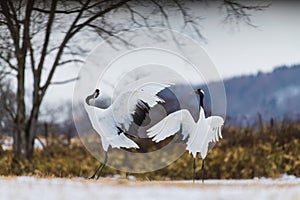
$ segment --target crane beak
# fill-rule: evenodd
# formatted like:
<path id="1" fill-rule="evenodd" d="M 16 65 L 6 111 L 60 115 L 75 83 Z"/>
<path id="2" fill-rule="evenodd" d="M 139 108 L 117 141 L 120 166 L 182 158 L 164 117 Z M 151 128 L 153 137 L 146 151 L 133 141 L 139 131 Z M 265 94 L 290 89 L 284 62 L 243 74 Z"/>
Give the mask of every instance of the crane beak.
<path id="1" fill-rule="evenodd" d="M 193 91 L 189 93 L 191 95 L 198 94 L 200 93 L 196 90 Z"/>

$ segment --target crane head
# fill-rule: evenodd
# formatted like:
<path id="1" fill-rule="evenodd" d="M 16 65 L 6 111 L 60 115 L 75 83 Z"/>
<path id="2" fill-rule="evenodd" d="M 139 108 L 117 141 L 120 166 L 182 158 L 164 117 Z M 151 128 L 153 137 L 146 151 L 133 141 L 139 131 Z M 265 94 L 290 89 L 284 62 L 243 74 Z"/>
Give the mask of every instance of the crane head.
<path id="1" fill-rule="evenodd" d="M 204 91 L 200 88 L 194 91 L 195 93 L 196 94 L 200 94 L 198 95 L 204 96 Z"/>
<path id="2" fill-rule="evenodd" d="M 94 93 L 93 99 L 94 97 L 94 99 L 98 97 L 100 93 L 100 90 L 98 89 L 96 89 Z"/>

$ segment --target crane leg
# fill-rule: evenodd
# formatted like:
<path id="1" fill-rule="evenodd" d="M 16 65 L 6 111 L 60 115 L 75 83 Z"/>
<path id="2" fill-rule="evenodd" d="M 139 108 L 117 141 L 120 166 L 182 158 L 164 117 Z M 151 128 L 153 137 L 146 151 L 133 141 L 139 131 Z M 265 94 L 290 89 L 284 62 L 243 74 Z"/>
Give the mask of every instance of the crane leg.
<path id="1" fill-rule="evenodd" d="M 103 162 L 98 166 L 95 172 L 89 179 L 96 179 L 98 180 L 101 175 L 103 169 L 106 165 L 108 157 L 108 151 L 105 152 L 105 157 Z"/>
<path id="2" fill-rule="evenodd" d="M 202 183 L 204 183 L 204 159 L 202 159 L 202 168 L 201 166 L 202 172 Z"/>
<path id="3" fill-rule="evenodd" d="M 196 158 L 194 157 L 193 170 L 193 184 L 195 181 L 195 176 L 196 162 Z"/>

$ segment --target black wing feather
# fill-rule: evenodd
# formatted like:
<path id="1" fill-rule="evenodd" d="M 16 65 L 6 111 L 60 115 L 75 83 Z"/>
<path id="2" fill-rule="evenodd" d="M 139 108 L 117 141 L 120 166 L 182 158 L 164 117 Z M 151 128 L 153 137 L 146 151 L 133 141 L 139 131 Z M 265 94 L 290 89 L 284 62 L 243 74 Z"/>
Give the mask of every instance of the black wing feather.
<path id="1" fill-rule="evenodd" d="M 136 107 L 135 114 L 134 112 L 133 118 L 134 122 L 136 125 L 141 126 L 142 124 L 149 112 L 150 108 L 148 104 L 141 100 L 138 100 Z"/>

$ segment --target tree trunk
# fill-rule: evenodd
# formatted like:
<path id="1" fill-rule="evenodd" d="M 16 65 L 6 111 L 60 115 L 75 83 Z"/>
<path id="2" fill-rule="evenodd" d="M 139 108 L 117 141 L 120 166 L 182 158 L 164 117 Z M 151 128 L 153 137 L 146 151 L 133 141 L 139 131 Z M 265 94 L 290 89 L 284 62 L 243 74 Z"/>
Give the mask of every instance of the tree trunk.
<path id="1" fill-rule="evenodd" d="M 20 123 L 18 123 L 16 131 L 14 135 L 14 142 L 13 147 L 14 151 L 14 155 L 17 160 L 24 161 L 25 159 L 29 160 L 32 158 L 34 150 L 34 141 L 36 136 L 36 132 L 38 121 L 38 116 L 39 108 L 35 107 L 32 112 L 34 113 L 27 123 L 25 123 L 25 120 L 21 122 L 21 120 L 17 121 L 20 122 Z"/>
<path id="2" fill-rule="evenodd" d="M 27 155 L 26 134 L 26 126 L 25 95 L 25 69 L 24 67 L 25 59 L 20 59 L 18 63 L 19 73 L 18 71 L 17 77 L 18 81 L 16 97 L 17 103 L 17 112 L 16 116 L 15 123 L 16 128 L 13 136 L 14 141 L 13 148 L 14 155 L 15 155 L 17 159 L 21 159 L 22 160 L 26 159 Z"/>
<path id="3" fill-rule="evenodd" d="M 38 123 L 38 118 L 39 108 L 40 108 L 39 104 L 34 104 L 34 107 L 32 108 L 32 112 L 29 119 L 27 126 L 26 132 L 27 136 L 27 142 L 26 140 L 27 146 L 27 153 L 26 157 L 27 159 L 31 159 L 33 155 L 34 149 L 34 141 L 36 136 L 36 132 Z"/>
<path id="4" fill-rule="evenodd" d="M 26 143 L 26 158 L 30 160 L 32 158 L 34 150 L 34 142 L 36 135 L 37 119 L 33 119 L 29 126 L 29 127 L 26 131 L 27 138 Z"/>

